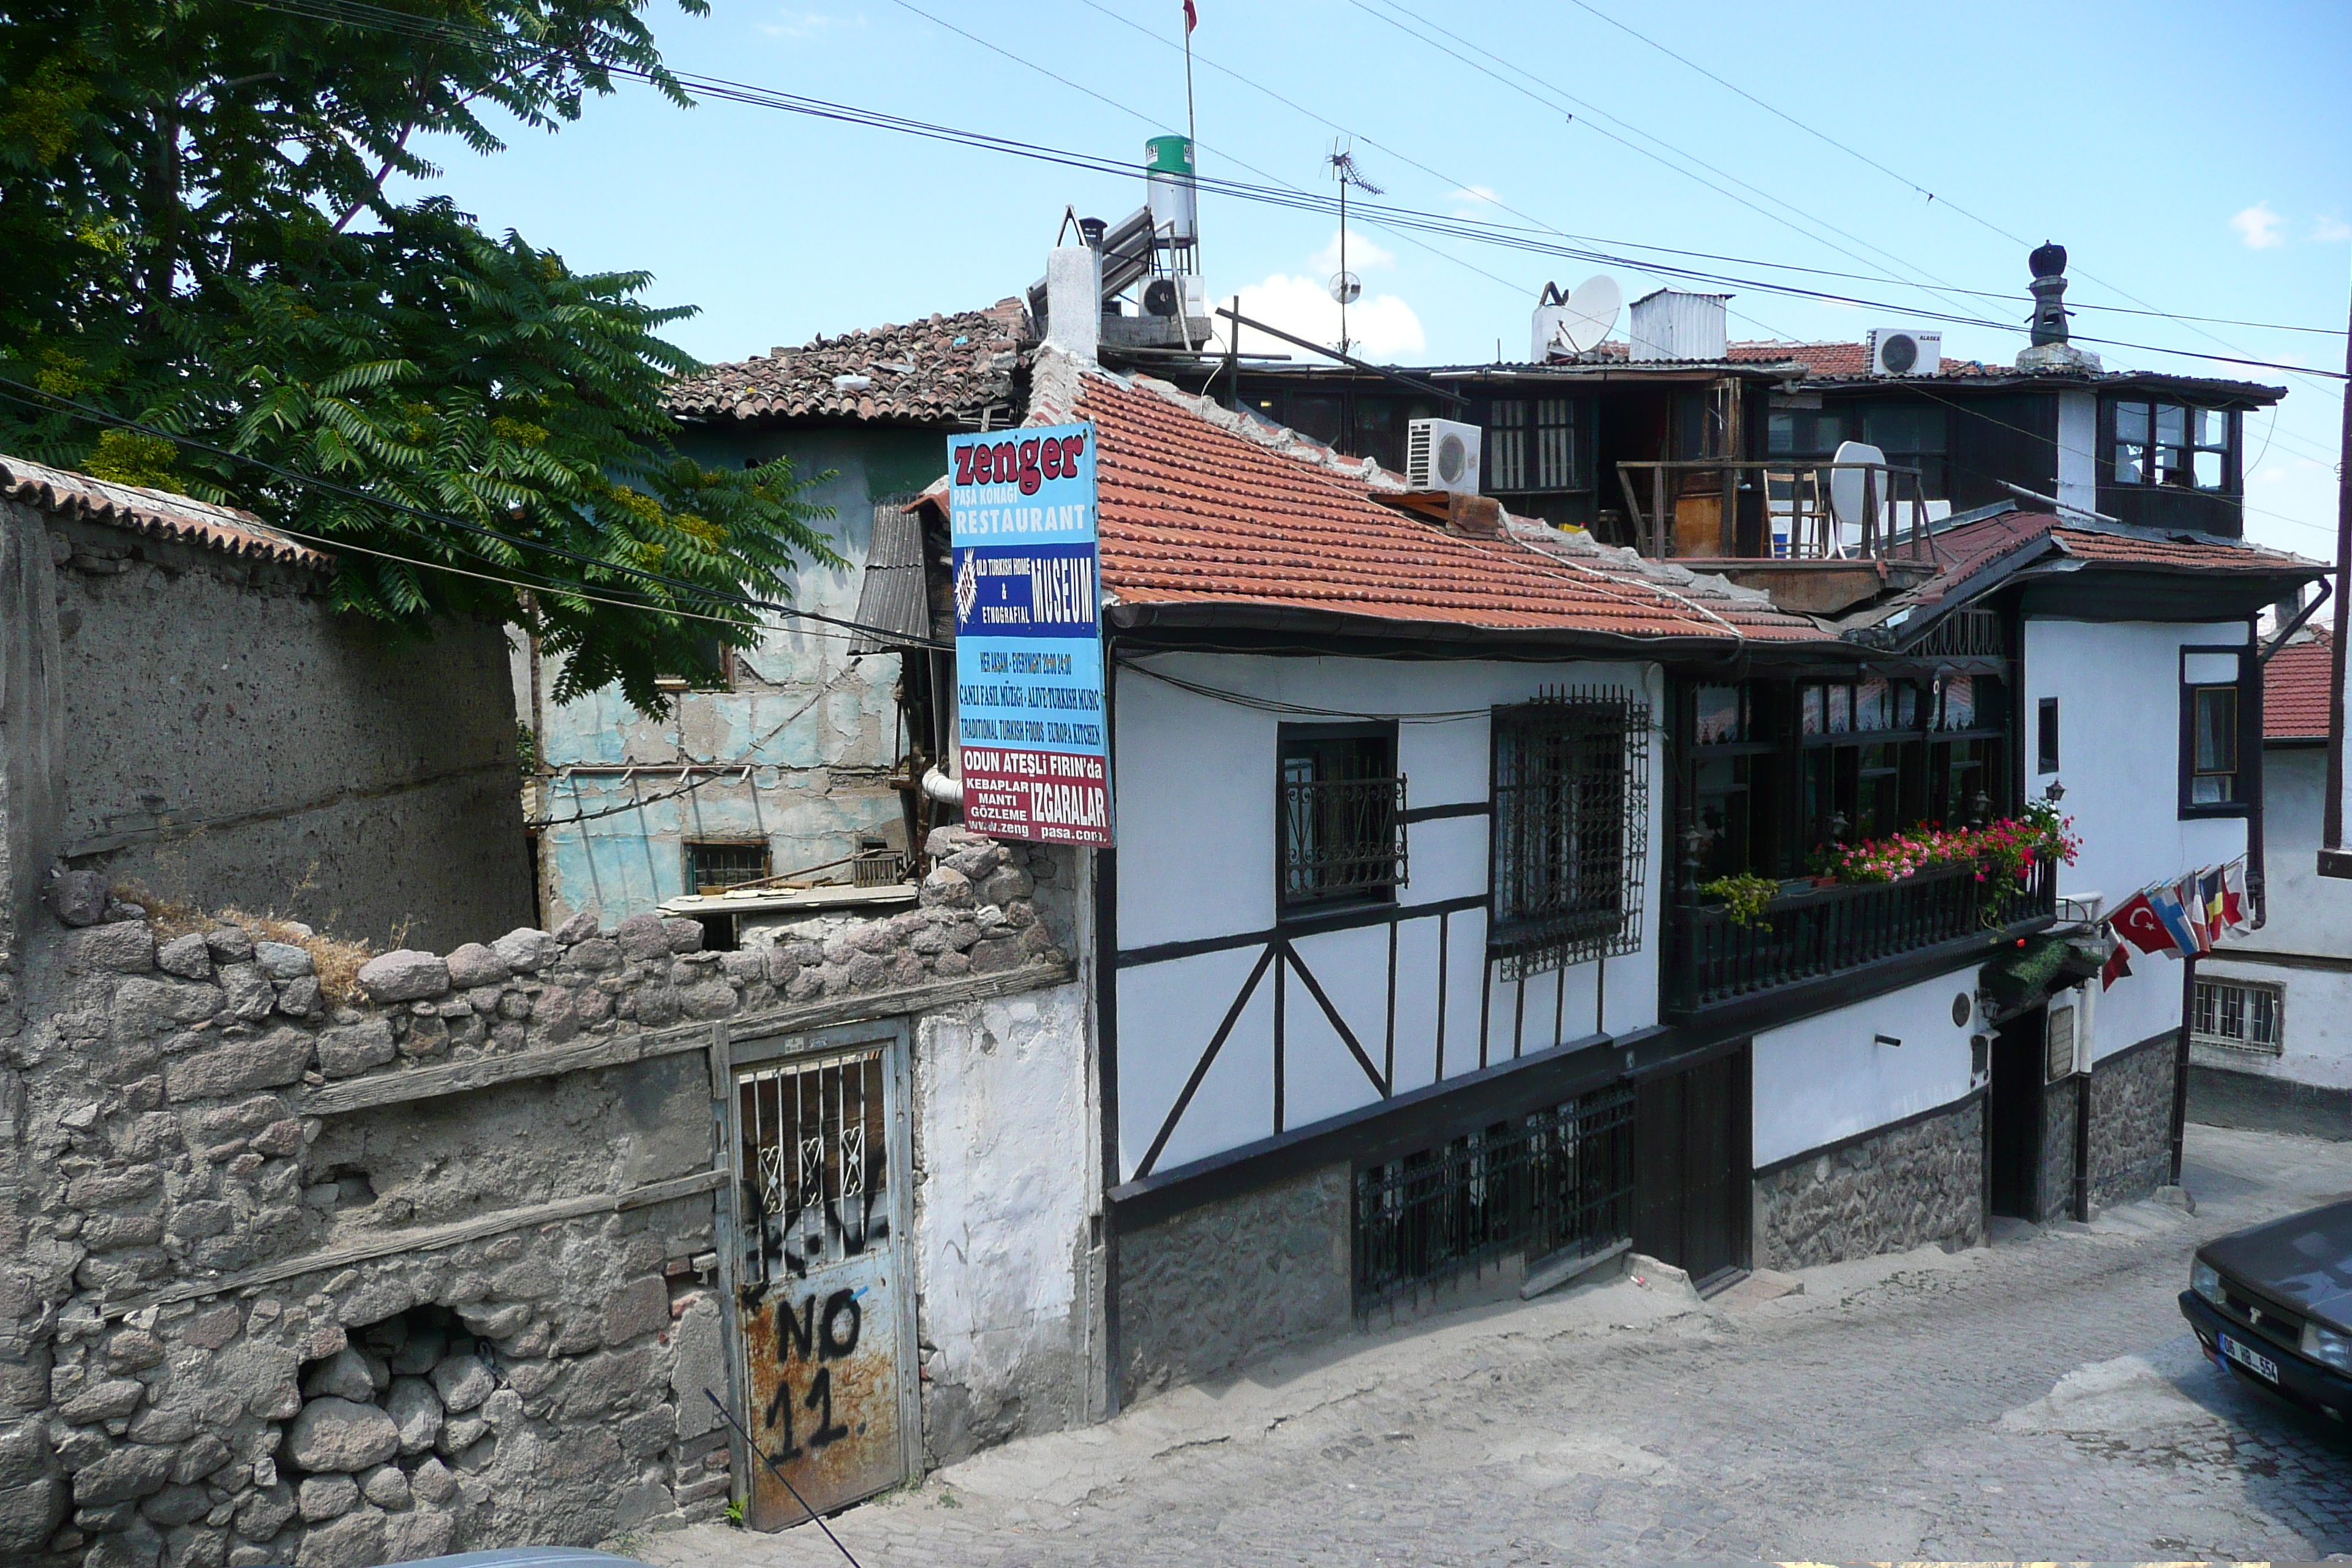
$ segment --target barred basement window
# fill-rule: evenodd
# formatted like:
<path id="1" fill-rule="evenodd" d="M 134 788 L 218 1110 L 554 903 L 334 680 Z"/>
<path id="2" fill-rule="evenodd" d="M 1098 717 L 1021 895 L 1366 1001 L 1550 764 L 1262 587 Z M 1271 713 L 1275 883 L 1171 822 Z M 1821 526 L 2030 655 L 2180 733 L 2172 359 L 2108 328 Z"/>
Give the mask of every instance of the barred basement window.
<path id="1" fill-rule="evenodd" d="M 1395 730 L 1391 724 L 1285 726 L 1279 731 L 1277 801 L 1279 898 L 1284 913 L 1295 914 L 1340 904 L 1393 901 L 1395 889 L 1407 882 L 1407 842 L 1404 818 L 1406 780 L 1397 772 Z"/>
<path id="2" fill-rule="evenodd" d="M 1456 1136 L 1444 1144 L 1356 1172 L 1353 1238 L 1355 1309 L 1361 1315 L 1517 1252 L 1529 1264 L 1559 1253 L 1594 1254 L 1630 1237 L 1633 1215 L 1634 1094 L 1630 1085 L 1619 1084 Z"/>
<path id="3" fill-rule="evenodd" d="M 2201 979 L 2197 982 L 2191 1025 L 2192 1042 L 2275 1056 L 2283 1052 L 2284 987 L 2269 984 Z"/>
<path id="4" fill-rule="evenodd" d="M 689 891 L 697 893 L 714 893 L 739 883 L 764 879 L 770 875 L 770 849 L 765 840 L 745 841 L 689 841 L 685 845 Z"/>
<path id="5" fill-rule="evenodd" d="M 1605 689 L 1550 690 L 1533 702 L 1493 710 L 1492 907 L 1489 948 L 1508 980 L 1638 948 L 1646 859 L 1650 709 L 1624 693 Z"/>

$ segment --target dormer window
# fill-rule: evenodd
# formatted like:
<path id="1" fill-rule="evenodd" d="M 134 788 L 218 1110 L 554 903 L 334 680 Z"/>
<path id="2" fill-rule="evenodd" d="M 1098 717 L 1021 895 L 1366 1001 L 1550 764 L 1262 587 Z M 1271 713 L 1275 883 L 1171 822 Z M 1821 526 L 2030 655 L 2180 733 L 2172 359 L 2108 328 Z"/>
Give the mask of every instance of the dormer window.
<path id="1" fill-rule="evenodd" d="M 2112 436 L 2112 483 L 2120 486 L 2159 486 L 2210 491 L 2234 491 L 2239 488 L 2235 459 L 2239 417 L 2229 410 L 2190 407 L 2182 404 L 2116 399 L 2110 404 Z"/>

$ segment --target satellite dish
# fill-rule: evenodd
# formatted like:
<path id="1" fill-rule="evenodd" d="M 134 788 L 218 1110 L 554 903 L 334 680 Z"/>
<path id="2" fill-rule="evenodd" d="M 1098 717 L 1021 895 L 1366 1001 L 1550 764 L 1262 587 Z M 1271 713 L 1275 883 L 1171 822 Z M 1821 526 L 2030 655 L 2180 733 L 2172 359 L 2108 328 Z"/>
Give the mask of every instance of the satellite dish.
<path id="1" fill-rule="evenodd" d="M 1343 271 L 1333 274 L 1329 283 L 1329 294 L 1340 305 L 1355 303 L 1361 296 L 1361 285 L 1360 278 L 1352 272 Z"/>
<path id="2" fill-rule="evenodd" d="M 1549 283 L 1535 313 L 1534 359 L 1539 363 L 1555 355 L 1579 356 L 1597 347 L 1613 328 L 1623 304 L 1622 289 L 1608 275 L 1595 275 L 1568 293 Z"/>
<path id="3" fill-rule="evenodd" d="M 1831 510 L 1838 525 L 1837 554 L 1845 555 L 1849 540 L 1858 547 L 1865 517 L 1865 498 L 1874 490 L 1876 522 L 1883 536 L 1889 527 L 1889 478 L 1884 471 L 1867 472 L 1858 468 L 1832 468 L 1830 485 Z M 1832 458 L 1834 464 L 1885 464 L 1885 451 L 1874 445 L 1850 440 L 1842 442 Z"/>

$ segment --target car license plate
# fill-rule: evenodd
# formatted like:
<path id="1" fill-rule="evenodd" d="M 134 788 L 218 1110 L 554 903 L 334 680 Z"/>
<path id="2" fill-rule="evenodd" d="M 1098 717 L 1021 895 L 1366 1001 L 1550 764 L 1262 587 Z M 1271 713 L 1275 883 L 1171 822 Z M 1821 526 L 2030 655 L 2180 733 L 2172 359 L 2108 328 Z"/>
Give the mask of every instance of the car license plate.
<path id="1" fill-rule="evenodd" d="M 2264 1380 L 2273 1384 L 2279 1382 L 2279 1369 L 2275 1361 L 2254 1351 L 2228 1335 L 2220 1335 L 2220 1345 L 2225 1356 L 2249 1369 Z"/>

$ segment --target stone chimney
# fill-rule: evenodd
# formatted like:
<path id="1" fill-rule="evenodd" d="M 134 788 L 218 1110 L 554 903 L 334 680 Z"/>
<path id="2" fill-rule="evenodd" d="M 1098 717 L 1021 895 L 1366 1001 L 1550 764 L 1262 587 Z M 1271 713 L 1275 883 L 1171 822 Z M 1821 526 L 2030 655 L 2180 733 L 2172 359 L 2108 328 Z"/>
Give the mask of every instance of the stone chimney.
<path id="1" fill-rule="evenodd" d="M 1045 342 L 1085 365 L 1096 363 L 1100 334 L 1101 253 L 1090 246 L 1058 247 L 1049 251 L 1046 281 L 1047 317 Z"/>
<path id="2" fill-rule="evenodd" d="M 2034 299 L 2030 346 L 2017 355 L 2017 368 L 2031 371 L 2096 371 L 2101 367 L 2097 356 L 2072 347 L 2063 299 L 2068 285 L 2064 274 L 2068 258 L 2064 247 L 2049 241 L 2032 250 L 2028 261 L 2032 275 L 2030 288 Z"/>

